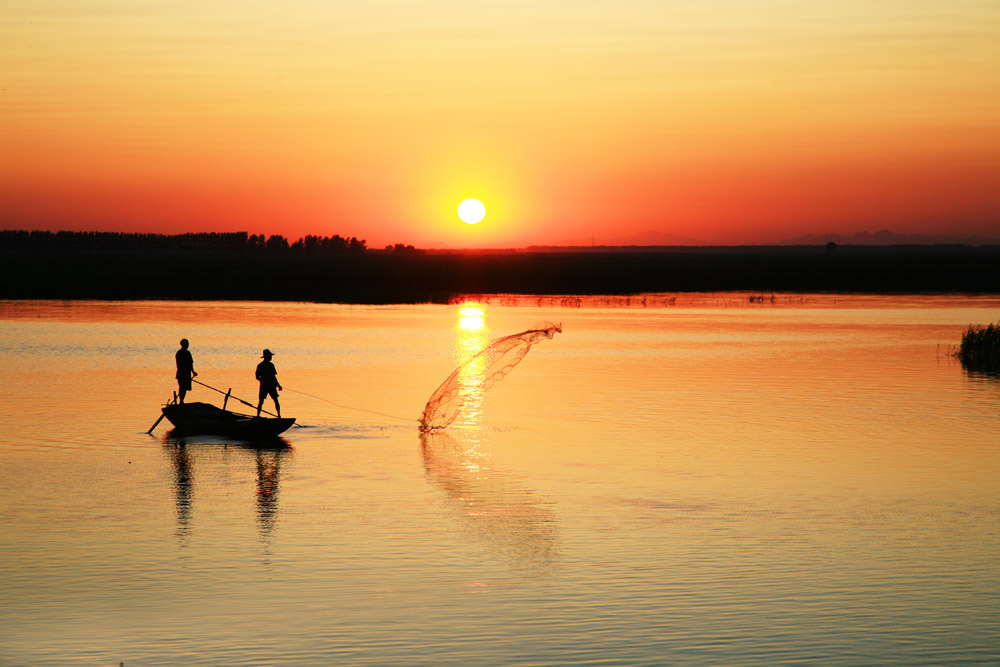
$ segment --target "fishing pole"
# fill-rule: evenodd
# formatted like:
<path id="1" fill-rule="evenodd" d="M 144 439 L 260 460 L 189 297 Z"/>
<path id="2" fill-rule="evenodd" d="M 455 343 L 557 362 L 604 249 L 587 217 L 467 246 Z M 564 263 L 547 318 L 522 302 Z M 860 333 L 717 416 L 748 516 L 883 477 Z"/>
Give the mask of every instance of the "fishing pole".
<path id="1" fill-rule="evenodd" d="M 196 383 L 224 395 L 228 398 L 231 398 L 251 408 L 257 409 L 257 406 L 231 394 L 231 389 L 228 391 L 224 391 L 192 378 L 192 382 Z M 262 409 L 259 411 L 277 418 L 278 416 L 271 412 Z M 298 423 L 292 425 L 302 427 Z"/>

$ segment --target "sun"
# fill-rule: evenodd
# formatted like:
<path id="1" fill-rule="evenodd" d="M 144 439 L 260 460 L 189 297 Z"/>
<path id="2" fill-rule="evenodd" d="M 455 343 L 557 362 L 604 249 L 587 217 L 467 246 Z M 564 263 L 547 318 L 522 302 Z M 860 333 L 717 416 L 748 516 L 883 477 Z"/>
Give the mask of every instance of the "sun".
<path id="1" fill-rule="evenodd" d="M 466 199 L 460 203 L 457 210 L 459 218 L 464 222 L 471 225 L 479 222 L 485 217 L 486 211 L 485 207 L 482 202 L 476 199 Z"/>

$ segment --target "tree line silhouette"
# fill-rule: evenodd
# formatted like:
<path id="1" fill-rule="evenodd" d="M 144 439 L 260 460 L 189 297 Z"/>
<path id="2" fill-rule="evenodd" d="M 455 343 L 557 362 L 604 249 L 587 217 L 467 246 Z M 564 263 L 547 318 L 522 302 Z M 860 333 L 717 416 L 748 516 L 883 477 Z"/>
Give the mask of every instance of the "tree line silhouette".
<path id="1" fill-rule="evenodd" d="M 625 295 L 680 292 L 745 291 L 755 292 L 1000 293 L 1000 246 L 838 246 L 833 253 L 825 246 L 778 246 L 488 250 L 468 251 L 423 250 L 399 243 L 375 251 L 356 238 L 307 236 L 290 244 L 280 235 L 251 235 L 244 232 L 166 235 L 104 232 L 44 232 L 0 231 L 0 299 L 162 299 L 307 301 L 369 304 L 447 302 L 464 294 L 583 295 Z"/>
<path id="2" fill-rule="evenodd" d="M 347 238 L 336 235 L 329 237 L 307 235 L 292 243 L 280 235 L 249 234 L 245 232 L 212 232 L 176 234 L 172 235 L 145 233 L 78 231 L 46 231 L 0 230 L 0 248 L 39 250 L 158 250 L 181 251 L 193 250 L 212 251 L 296 251 L 338 253 L 362 253 L 367 250 L 366 242 L 353 237 Z"/>

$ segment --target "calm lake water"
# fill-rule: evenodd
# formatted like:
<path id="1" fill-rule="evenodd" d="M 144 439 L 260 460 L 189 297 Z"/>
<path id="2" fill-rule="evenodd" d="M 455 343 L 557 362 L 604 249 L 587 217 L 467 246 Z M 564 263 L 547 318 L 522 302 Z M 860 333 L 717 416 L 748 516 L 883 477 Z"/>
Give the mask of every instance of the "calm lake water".
<path id="1" fill-rule="evenodd" d="M 962 664 L 1000 663 L 1000 382 L 967 373 L 950 355 L 967 326 L 1000 320 L 1000 297 L 769 296 L 760 304 L 735 293 L 576 300 L 484 298 L 473 304 L 382 307 L 301 304 L 140 302 L 0 302 L 0 331 L 5 373 L 0 393 L 0 665 L 393 665 Z M 282 385 L 282 412 L 304 425 L 286 432 L 283 448 L 260 448 L 212 437 L 176 438 L 165 421 L 146 435 L 174 388 L 173 354 L 181 337 L 189 338 L 199 380 L 254 401 L 260 349 L 271 348 Z M 494 338 L 530 328 L 543 319 L 563 324 L 564 332 L 540 343 L 473 411 L 439 434 L 422 437 L 415 422 L 431 394 L 459 363 Z M 217 402 L 218 394 L 197 385 L 187 400 Z"/>

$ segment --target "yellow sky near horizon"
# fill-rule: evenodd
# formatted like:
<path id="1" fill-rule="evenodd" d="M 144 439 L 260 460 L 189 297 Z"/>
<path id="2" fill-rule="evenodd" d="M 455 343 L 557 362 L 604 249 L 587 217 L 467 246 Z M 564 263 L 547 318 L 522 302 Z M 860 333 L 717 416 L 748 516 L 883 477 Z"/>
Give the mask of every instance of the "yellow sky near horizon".
<path id="1" fill-rule="evenodd" d="M 172 232 L 202 230 L 359 236 L 374 246 L 397 242 L 444 246 L 598 242 L 627 243 L 639 236 L 675 235 L 709 242 L 771 241 L 801 233 L 845 232 L 888 227 L 903 232 L 1000 233 L 1000 3 L 965 0 L 950 3 L 892 0 L 807 3 L 785 1 L 555 2 L 251 2 L 7 0 L 0 9 L 0 209 L 4 228 L 74 228 Z M 459 222 L 453 207 L 469 196 L 487 203 L 487 219 L 472 228 Z"/>

